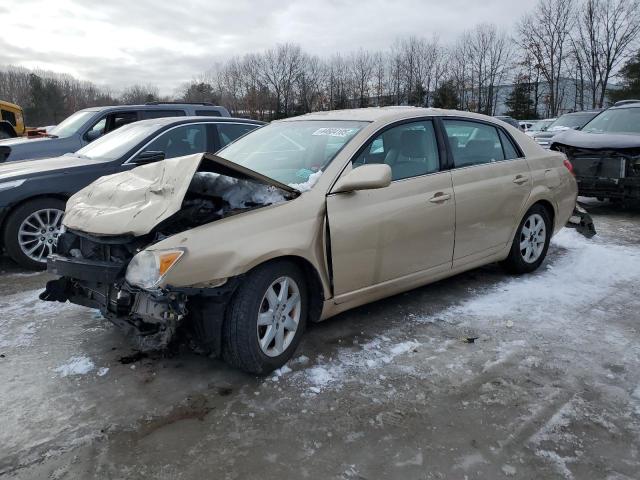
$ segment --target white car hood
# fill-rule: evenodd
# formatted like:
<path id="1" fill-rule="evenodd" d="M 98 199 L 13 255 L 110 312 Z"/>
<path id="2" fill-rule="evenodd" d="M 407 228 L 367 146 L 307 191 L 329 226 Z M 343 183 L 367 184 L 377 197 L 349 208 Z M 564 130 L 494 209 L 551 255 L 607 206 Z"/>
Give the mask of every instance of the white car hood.
<path id="1" fill-rule="evenodd" d="M 212 161 L 209 171 L 241 179 L 247 179 L 261 184 L 275 187 L 295 195 L 300 194 L 295 189 L 209 153 L 192 155 L 165 160 L 138 167 L 128 171 L 102 177 L 78 192 L 69 199 L 63 223 L 66 228 L 99 236 L 128 235 L 139 236 L 147 234 L 158 224 L 178 212 L 196 171 L 202 161 Z"/>
<path id="2" fill-rule="evenodd" d="M 188 156 L 174 158 L 138 167 L 128 171 L 102 177 L 78 192 L 68 200 L 63 224 L 67 228 L 97 235 L 117 235 L 130 234 L 137 236 L 146 234 L 157 224 L 178 211 L 194 174 L 202 158 L 202 153 Z"/>

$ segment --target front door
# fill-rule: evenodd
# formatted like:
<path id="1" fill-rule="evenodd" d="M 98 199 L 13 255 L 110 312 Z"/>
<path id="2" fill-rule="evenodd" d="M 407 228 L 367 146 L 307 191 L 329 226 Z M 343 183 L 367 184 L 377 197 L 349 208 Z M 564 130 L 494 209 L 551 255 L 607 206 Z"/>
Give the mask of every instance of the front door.
<path id="1" fill-rule="evenodd" d="M 327 212 L 330 236 L 334 289 L 337 304 L 346 299 L 348 294 L 414 274 L 450 270 L 453 252 L 455 209 L 450 171 L 441 171 L 436 137 L 432 121 L 426 120 L 398 125 L 388 129 L 371 140 L 352 162 L 353 168 L 370 163 L 388 163 L 392 170 L 392 184 L 386 188 L 345 193 L 329 194 L 327 198 Z"/>
<path id="2" fill-rule="evenodd" d="M 502 249 L 512 241 L 512 236 L 524 213 L 523 210 L 530 195 L 532 182 L 528 164 L 516 148 L 512 140 L 502 129 L 481 121 L 442 119 L 453 160 L 452 178 L 456 201 L 456 227 L 454 261 L 454 267 L 492 255 Z"/>

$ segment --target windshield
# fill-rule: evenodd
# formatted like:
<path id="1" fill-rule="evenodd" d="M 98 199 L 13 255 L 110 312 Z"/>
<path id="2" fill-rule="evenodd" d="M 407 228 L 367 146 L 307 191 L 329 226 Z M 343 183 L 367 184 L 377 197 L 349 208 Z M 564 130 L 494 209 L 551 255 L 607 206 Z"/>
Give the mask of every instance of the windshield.
<path id="1" fill-rule="evenodd" d="M 530 131 L 537 132 L 545 130 L 549 125 L 553 123 L 554 120 L 540 120 L 542 121 L 535 122 L 528 130 Z"/>
<path id="2" fill-rule="evenodd" d="M 301 120 L 278 122 L 258 129 L 226 147 L 217 154 L 221 157 L 285 184 L 294 185 L 306 183 L 311 175 L 324 169 L 338 153 L 368 122 L 356 121 L 326 121 Z"/>
<path id="3" fill-rule="evenodd" d="M 548 130 L 552 130 L 556 128 L 566 127 L 567 128 L 581 128 L 590 120 L 596 115 L 596 111 L 592 113 L 576 114 L 567 114 L 563 115 L 557 119 L 549 125 Z"/>
<path id="4" fill-rule="evenodd" d="M 130 150 L 143 141 L 158 128 L 157 124 L 144 122 L 143 124 L 129 124 L 121 127 L 101 137 L 77 151 L 75 155 L 97 160 L 115 160 L 120 158 Z"/>
<path id="5" fill-rule="evenodd" d="M 590 133 L 608 133 L 631 134 L 636 135 L 640 134 L 640 108 L 622 108 L 608 110 L 602 113 L 595 118 L 584 127 L 583 131 Z"/>
<path id="6" fill-rule="evenodd" d="M 85 122 L 97 112 L 91 110 L 89 111 L 80 111 L 75 113 L 68 117 L 59 124 L 47 131 L 47 133 L 61 138 L 73 136 Z"/>

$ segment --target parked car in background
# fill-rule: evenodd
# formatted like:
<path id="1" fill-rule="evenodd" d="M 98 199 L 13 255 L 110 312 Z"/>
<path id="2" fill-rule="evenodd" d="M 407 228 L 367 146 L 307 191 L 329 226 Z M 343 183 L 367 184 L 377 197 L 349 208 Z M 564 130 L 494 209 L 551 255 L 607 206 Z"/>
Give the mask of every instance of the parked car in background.
<path id="1" fill-rule="evenodd" d="M 539 145 L 546 149 L 550 148 L 552 138 L 559 133 L 566 130 L 579 130 L 601 112 L 601 110 L 588 110 L 590 111 L 585 111 L 563 114 L 547 126 L 546 130 L 534 134 L 532 137 Z"/>
<path id="2" fill-rule="evenodd" d="M 100 310 L 104 316 L 123 328 L 142 349 L 165 348 L 179 328 L 188 328 L 200 350 L 212 354 L 247 372 L 264 374 L 285 364 L 296 349 L 307 323 L 489 263 L 499 261 L 511 272 L 523 273 L 535 271 L 545 258 L 551 236 L 565 225 L 575 206 L 577 187 L 563 154 L 541 150 L 529 137 L 501 121 L 484 115 L 435 109 L 389 107 L 316 113 L 274 122 L 234 142 L 215 155 L 195 155 L 167 160 L 101 179 L 77 193 L 69 201 L 57 253 L 49 257 L 49 271 L 60 277 L 48 283 L 40 299 L 73 303 Z"/>
<path id="3" fill-rule="evenodd" d="M 505 122 L 517 129 L 522 130 L 522 127 L 521 127 L 519 122 L 510 116 L 503 115 L 501 116 L 494 116 L 494 118 L 496 118 Z"/>
<path id="4" fill-rule="evenodd" d="M 555 118 L 544 119 L 533 122 L 531 126 L 525 131 L 526 134 L 533 137 L 538 133 L 546 131 L 549 126 L 557 119 Z"/>
<path id="5" fill-rule="evenodd" d="M 20 136 L 25 133 L 24 115 L 23 110 L 20 106 L 12 103 L 0 100 L 0 140 L 12 138 Z"/>
<path id="6" fill-rule="evenodd" d="M 540 120 L 522 120 L 518 121 L 520 129 L 526 133 L 533 125 L 539 121 Z"/>
<path id="7" fill-rule="evenodd" d="M 52 252 L 59 236 L 66 200 L 72 195 L 101 176 L 129 170 L 139 165 L 199 152 L 214 152 L 239 137 L 263 124 L 263 122 L 243 119 L 200 117 L 173 117 L 147 120 L 127 125 L 100 138 L 74 153 L 53 158 L 12 162 L 0 165 L 0 243 L 12 259 L 24 267 L 34 269 L 46 268 L 46 256 Z"/>
<path id="8" fill-rule="evenodd" d="M 73 114 L 54 127 L 47 129 L 45 134 L 36 138 L 17 138 L 0 141 L 0 163 L 10 161 L 53 157 L 76 151 L 94 140 L 127 124 L 141 120 L 165 117 L 188 116 L 229 116 L 229 112 L 223 107 L 202 103 L 170 103 L 152 102 L 144 105 L 132 105 L 95 107 L 81 110 Z"/>
<path id="9" fill-rule="evenodd" d="M 620 101 L 614 106 L 602 112 L 588 123 L 579 131 L 567 131 L 553 137 L 551 148 L 565 154 L 572 164 L 578 185 L 580 195 L 625 202 L 631 200 L 640 201 L 640 101 Z"/>

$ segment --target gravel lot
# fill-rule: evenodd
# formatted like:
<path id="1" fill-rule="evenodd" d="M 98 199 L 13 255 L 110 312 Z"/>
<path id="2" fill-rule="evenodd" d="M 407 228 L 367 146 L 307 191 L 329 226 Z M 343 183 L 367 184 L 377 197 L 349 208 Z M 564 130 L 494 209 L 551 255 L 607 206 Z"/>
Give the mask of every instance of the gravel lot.
<path id="1" fill-rule="evenodd" d="M 134 353 L 118 330 L 92 311 L 67 304 L 54 305 L 36 300 L 47 275 L 21 272 L 4 260 L 0 264 L 0 394 L 2 401 L 0 432 L 0 477 L 26 479 L 106 478 L 215 479 L 326 478 L 477 479 L 640 479 L 640 319 L 640 212 L 620 212 L 606 205 L 594 204 L 591 208 L 600 234 L 590 241 L 566 229 L 553 242 L 547 260 L 536 274 L 515 278 L 507 276 L 495 265 L 357 309 L 310 328 L 292 363 L 267 378 L 255 378 L 229 369 L 223 363 L 182 350 L 170 355 L 122 359 Z"/>

